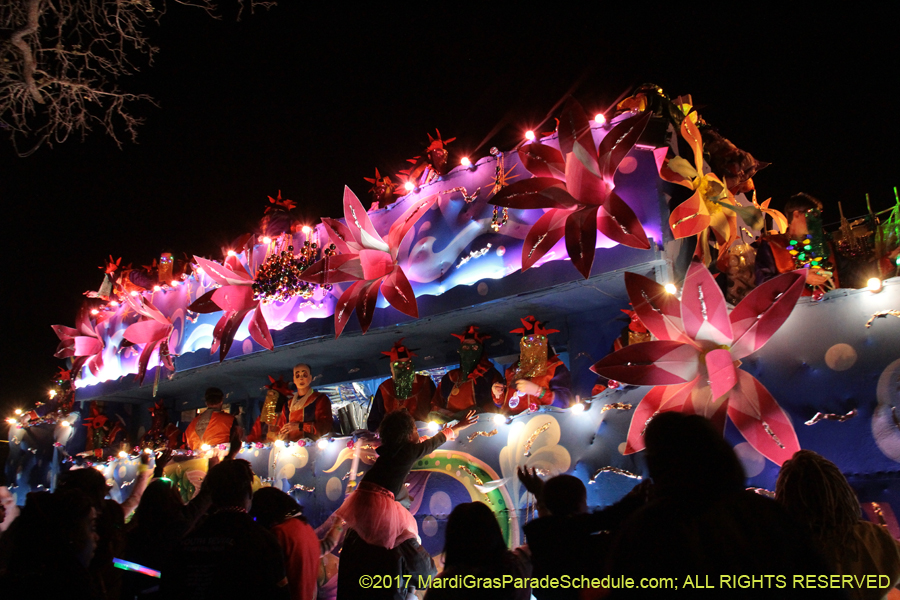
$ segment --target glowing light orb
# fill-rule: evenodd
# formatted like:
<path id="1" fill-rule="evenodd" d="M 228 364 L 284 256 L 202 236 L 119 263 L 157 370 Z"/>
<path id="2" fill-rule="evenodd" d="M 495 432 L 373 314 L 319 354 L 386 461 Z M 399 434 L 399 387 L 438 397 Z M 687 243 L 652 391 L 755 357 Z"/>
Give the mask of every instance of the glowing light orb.
<path id="1" fill-rule="evenodd" d="M 597 113 L 594 118 L 595 122 L 601 125 L 605 124 L 606 120 L 605 116 L 601 113 Z"/>
<path id="2" fill-rule="evenodd" d="M 530 130 L 527 130 L 525 134 L 525 138 L 530 141 L 534 140 L 535 139 L 535 135 L 534 131 Z"/>
<path id="3" fill-rule="evenodd" d="M 664 287 L 665 291 L 670 294 L 674 294 L 678 291 L 675 285 L 671 283 L 667 283 Z"/>
<path id="4" fill-rule="evenodd" d="M 867 287 L 871 292 L 876 293 L 882 290 L 882 281 L 878 278 L 874 277 L 867 280 Z"/>
<path id="5" fill-rule="evenodd" d="M 579 414 L 583 413 L 585 409 L 585 405 L 582 403 L 577 403 L 572 406 L 571 407 L 571 412 L 574 414 Z"/>
<path id="6" fill-rule="evenodd" d="M 414 189 L 414 185 L 412 182 L 408 181 L 404 184 L 404 189 L 408 191 L 412 191 Z"/>
<path id="7" fill-rule="evenodd" d="M 472 164 L 471 163 L 470 159 L 467 157 L 463 157 L 460 162 L 460 164 L 464 167 L 468 167 Z"/>

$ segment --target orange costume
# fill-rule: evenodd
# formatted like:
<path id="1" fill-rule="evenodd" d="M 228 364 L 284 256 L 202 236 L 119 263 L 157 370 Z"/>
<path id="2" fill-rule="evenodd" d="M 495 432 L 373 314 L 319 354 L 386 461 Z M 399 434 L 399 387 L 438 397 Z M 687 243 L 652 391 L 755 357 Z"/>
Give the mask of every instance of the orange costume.
<path id="1" fill-rule="evenodd" d="M 295 441 L 304 437 L 317 438 L 333 432 L 333 419 L 331 403 L 327 395 L 310 389 L 309 395 L 303 398 L 299 398 L 295 395 L 285 406 L 276 426 L 276 431 L 288 423 L 297 423 L 301 426 L 299 432 L 288 437 L 290 441 Z"/>
<path id="2" fill-rule="evenodd" d="M 208 410 L 194 418 L 189 425 L 185 433 L 188 446 L 193 450 L 200 450 L 202 445 L 206 444 L 213 446 L 229 442 L 232 428 L 235 424 L 235 417 L 220 410 L 207 409 Z"/>
<path id="3" fill-rule="evenodd" d="M 544 328 L 544 324 L 538 321 L 532 316 L 521 319 L 523 327 L 510 331 L 521 335 L 519 362 L 506 369 L 505 376 L 507 387 L 503 400 L 498 406 L 504 414 L 516 415 L 533 405 L 554 405 L 568 408 L 571 398 L 569 389 L 570 375 L 566 366 L 556 355 L 548 356 L 548 335 L 559 330 Z M 536 395 L 526 394 L 518 392 L 516 384 L 517 380 L 525 380 L 539 387 L 541 391 Z"/>

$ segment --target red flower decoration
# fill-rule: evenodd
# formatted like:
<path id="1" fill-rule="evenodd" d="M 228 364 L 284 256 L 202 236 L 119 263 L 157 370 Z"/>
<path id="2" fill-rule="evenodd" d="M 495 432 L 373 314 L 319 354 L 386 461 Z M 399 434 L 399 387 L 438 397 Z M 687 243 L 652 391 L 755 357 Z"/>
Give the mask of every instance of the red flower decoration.
<path id="1" fill-rule="evenodd" d="M 536 141 L 519 149 L 519 157 L 524 165 L 535 177 L 507 185 L 491 200 L 491 204 L 517 209 L 548 209 L 527 234 L 523 247 L 522 271 L 529 269 L 565 235 L 567 253 L 576 267 L 587 279 L 593 262 L 598 230 L 614 241 L 633 248 L 649 249 L 650 245 L 643 228 L 632 210 L 615 192 L 613 179 L 619 165 L 640 137 L 651 115 L 646 113 L 628 119 L 613 127 L 595 150 L 589 119 L 579 104 L 572 99 L 562 113 L 559 128 L 559 150 Z"/>
<path id="2" fill-rule="evenodd" d="M 206 293 L 190 305 L 189 310 L 201 313 L 211 313 L 220 311 L 224 313 L 214 329 L 211 353 L 220 352 L 220 363 L 226 357 L 239 327 L 248 313 L 254 311 L 249 327 L 250 336 L 263 347 L 272 350 L 274 345 L 258 300 L 253 299 L 253 279 L 235 255 L 227 258 L 224 265 L 196 256 L 194 260 L 208 276 L 221 286 Z"/>
<path id="3" fill-rule="evenodd" d="M 321 218 L 340 254 L 323 258 L 302 272 L 301 281 L 320 284 L 331 284 L 353 282 L 341 295 L 335 307 L 335 337 L 339 337 L 355 308 L 363 333 L 367 331 L 371 323 L 379 290 L 393 307 L 407 315 L 418 318 L 417 304 L 413 290 L 397 259 L 401 242 L 415 224 L 436 201 L 436 196 L 416 201 L 390 228 L 386 240 L 378 234 L 361 203 L 349 188 L 345 186 L 344 197 L 345 223 L 329 218 Z"/>
<path id="4" fill-rule="evenodd" d="M 105 347 L 103 341 L 102 323 L 98 323 L 96 327 L 91 323 L 89 307 L 85 306 L 79 312 L 76 329 L 59 325 L 51 326 L 60 340 L 57 350 L 54 356 L 58 358 L 73 358 L 71 372 L 79 374 L 83 366 L 87 366 L 93 375 L 98 376 L 103 364 L 102 352 Z"/>

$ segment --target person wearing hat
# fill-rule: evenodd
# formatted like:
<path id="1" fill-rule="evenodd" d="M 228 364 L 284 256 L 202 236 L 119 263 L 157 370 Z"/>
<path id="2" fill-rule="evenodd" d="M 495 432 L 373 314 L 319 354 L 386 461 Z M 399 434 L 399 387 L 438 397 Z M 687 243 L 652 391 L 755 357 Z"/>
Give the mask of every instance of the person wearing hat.
<path id="1" fill-rule="evenodd" d="M 247 438 L 247 442 L 273 442 L 280 438 L 280 431 L 286 421 L 284 414 L 284 408 L 293 394 L 287 383 L 280 376 L 278 380 L 269 375 L 270 384 L 265 386 L 267 391 L 260 415 Z"/>
<path id="2" fill-rule="evenodd" d="M 403 345 L 403 338 L 395 342 L 390 351 L 381 353 L 390 358 L 390 366 L 392 377 L 381 383 L 373 399 L 367 422 L 367 430 L 377 431 L 385 415 L 405 407 L 415 420 L 426 420 L 436 388 L 430 376 L 416 373 L 411 358 L 417 355 Z"/>
<path id="3" fill-rule="evenodd" d="M 442 379 L 432 402 L 432 410 L 446 417 L 451 418 L 459 413 L 464 413 L 473 408 L 481 412 L 496 412 L 498 403 L 504 398 L 505 387 L 502 376 L 487 358 L 483 342 L 491 336 L 479 332 L 478 326 L 471 325 L 461 334 L 450 334 L 460 340 L 460 367 L 447 372 Z"/>
<path id="4" fill-rule="evenodd" d="M 221 444 L 228 443 L 232 437 L 232 429 L 240 427 L 235 417 L 223 411 L 224 393 L 218 388 L 208 388 L 205 393 L 206 410 L 191 421 L 185 433 L 185 438 L 189 447 L 195 451 L 200 450 L 203 445 L 215 446 Z"/>
<path id="5" fill-rule="evenodd" d="M 496 403 L 503 413 L 511 415 L 519 414 L 533 405 L 553 405 L 561 407 L 568 407 L 571 399 L 570 386 L 570 374 L 566 366 L 555 354 L 550 355 L 547 335 L 559 332 L 554 329 L 548 329 L 532 315 L 520 320 L 524 326 L 509 332 L 522 335 L 519 360 L 505 370 L 506 391 L 501 401 Z"/>

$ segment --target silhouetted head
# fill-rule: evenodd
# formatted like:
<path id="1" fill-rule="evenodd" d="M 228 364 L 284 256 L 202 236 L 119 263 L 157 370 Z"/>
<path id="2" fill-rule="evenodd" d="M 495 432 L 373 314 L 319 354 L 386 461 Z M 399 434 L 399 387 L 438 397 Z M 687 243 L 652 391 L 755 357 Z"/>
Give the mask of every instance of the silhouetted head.
<path id="1" fill-rule="evenodd" d="M 222 405 L 224 401 L 224 394 L 222 390 L 218 388 L 212 387 L 206 390 L 204 397 L 207 407 L 214 407 Z"/>
<path id="2" fill-rule="evenodd" d="M 96 469 L 92 468 L 72 469 L 60 477 L 57 489 L 59 491 L 78 489 L 85 493 L 91 502 L 92 506 L 99 512 L 102 510 L 103 502 L 110 489 L 103 474 Z"/>
<path id="3" fill-rule="evenodd" d="M 559 475 L 548 480 L 543 486 L 543 503 L 553 516 L 570 516 L 587 512 L 587 494 L 585 486 L 581 480 L 571 475 Z"/>
<path id="4" fill-rule="evenodd" d="M 860 506 L 856 495 L 846 479 L 835 464 L 816 453 L 808 450 L 800 450 L 782 465 L 776 484 L 776 498 L 793 518 L 804 525 L 816 537 L 822 539 L 832 538 L 840 539 L 848 534 L 860 517 Z"/>
<path id="5" fill-rule="evenodd" d="M 413 440 L 416 433 L 416 425 L 414 419 L 404 407 L 402 409 L 388 413 L 384 418 L 379 428 L 379 432 L 382 442 L 385 446 L 398 446 Z"/>
<path id="6" fill-rule="evenodd" d="M 209 489 L 213 506 L 217 508 L 228 508 L 233 507 L 249 509 L 251 505 L 253 475 L 250 463 L 242 459 L 224 460 L 210 469 L 204 482 Z"/>
<path id="7" fill-rule="evenodd" d="M 268 529 L 289 517 L 297 516 L 302 513 L 302 507 L 288 494 L 276 488 L 270 487 L 265 487 L 258 490 L 253 494 L 252 505 L 250 513 L 257 523 Z"/>
<path id="8" fill-rule="evenodd" d="M 483 567 L 499 563 L 507 549 L 498 521 L 491 509 L 481 502 L 457 504 L 449 516 L 445 532 L 444 563 L 449 566 L 467 565 L 474 567 Z"/>
<path id="9" fill-rule="evenodd" d="M 708 419 L 698 415 L 686 415 L 674 412 L 665 412 L 654 417 L 647 426 L 645 436 L 647 465 L 655 486 L 660 493 L 696 497 L 702 495 L 706 498 L 740 491 L 744 488 L 745 476 L 741 465 L 733 450 Z"/>

